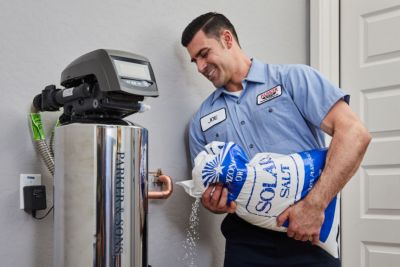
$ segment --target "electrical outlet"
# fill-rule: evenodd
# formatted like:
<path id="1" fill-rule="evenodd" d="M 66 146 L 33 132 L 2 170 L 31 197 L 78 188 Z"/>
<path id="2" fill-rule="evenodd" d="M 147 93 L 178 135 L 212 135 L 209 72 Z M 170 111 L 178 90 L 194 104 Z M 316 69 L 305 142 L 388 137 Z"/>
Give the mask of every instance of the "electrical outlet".
<path id="1" fill-rule="evenodd" d="M 23 188 L 26 186 L 41 185 L 41 174 L 20 174 L 20 209 L 24 209 L 24 201 Z"/>

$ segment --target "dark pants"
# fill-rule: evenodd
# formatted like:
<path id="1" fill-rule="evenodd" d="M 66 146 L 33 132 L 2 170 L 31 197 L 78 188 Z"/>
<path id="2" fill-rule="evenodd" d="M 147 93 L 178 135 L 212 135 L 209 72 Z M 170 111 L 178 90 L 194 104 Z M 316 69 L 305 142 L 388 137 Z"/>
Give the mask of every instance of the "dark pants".
<path id="1" fill-rule="evenodd" d="M 225 260 L 224 267 L 292 267 L 296 266 L 313 267 L 341 267 L 340 260 L 333 257 L 318 246 L 315 246 L 308 242 L 297 241 L 291 238 L 287 237 L 286 233 L 272 231 L 257 227 L 250 224 L 241 219 L 235 214 L 229 214 L 224 220 L 220 228 L 226 239 Z"/>

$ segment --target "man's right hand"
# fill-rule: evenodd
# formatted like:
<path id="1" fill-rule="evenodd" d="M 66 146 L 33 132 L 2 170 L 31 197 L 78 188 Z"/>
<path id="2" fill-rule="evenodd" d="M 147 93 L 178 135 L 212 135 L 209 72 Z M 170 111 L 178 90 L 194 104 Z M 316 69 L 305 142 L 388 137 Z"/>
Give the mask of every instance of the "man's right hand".
<path id="1" fill-rule="evenodd" d="M 212 212 L 217 214 L 230 213 L 234 213 L 236 209 L 236 204 L 233 200 L 228 207 L 227 202 L 228 192 L 227 188 L 224 188 L 222 184 L 210 184 L 202 196 L 201 201 L 204 207 Z"/>

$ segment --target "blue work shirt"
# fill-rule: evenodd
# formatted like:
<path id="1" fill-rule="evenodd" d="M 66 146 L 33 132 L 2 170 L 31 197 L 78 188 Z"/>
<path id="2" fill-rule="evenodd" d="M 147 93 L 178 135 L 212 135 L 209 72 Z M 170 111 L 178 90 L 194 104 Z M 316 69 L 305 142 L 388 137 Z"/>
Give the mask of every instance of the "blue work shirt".
<path id="1" fill-rule="evenodd" d="M 248 75 L 242 82 L 243 90 L 239 97 L 227 94 L 224 87 L 216 89 L 203 103 L 191 121 L 189 136 L 189 143 L 192 162 L 205 145 L 213 141 L 234 142 L 242 147 L 246 152 L 248 157 L 252 158 L 256 153 L 265 152 L 271 152 L 283 154 L 288 154 L 318 148 L 325 147 L 324 133 L 320 129 L 321 123 L 329 111 L 338 100 L 345 99 L 347 103 L 350 97 L 330 82 L 314 69 L 306 65 L 286 65 L 264 64 L 253 58 Z"/>

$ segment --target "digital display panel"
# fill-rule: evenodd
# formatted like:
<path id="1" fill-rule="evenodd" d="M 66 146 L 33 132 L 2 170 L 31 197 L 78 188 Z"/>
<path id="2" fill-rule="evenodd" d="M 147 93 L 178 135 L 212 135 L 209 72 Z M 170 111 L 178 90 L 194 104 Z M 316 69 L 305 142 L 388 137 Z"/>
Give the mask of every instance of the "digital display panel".
<path id="1" fill-rule="evenodd" d="M 115 66 L 116 66 L 118 74 L 121 77 L 131 78 L 136 79 L 147 80 L 151 81 L 150 71 L 148 66 L 144 64 L 135 63 L 131 62 L 114 59 L 113 60 Z"/>

